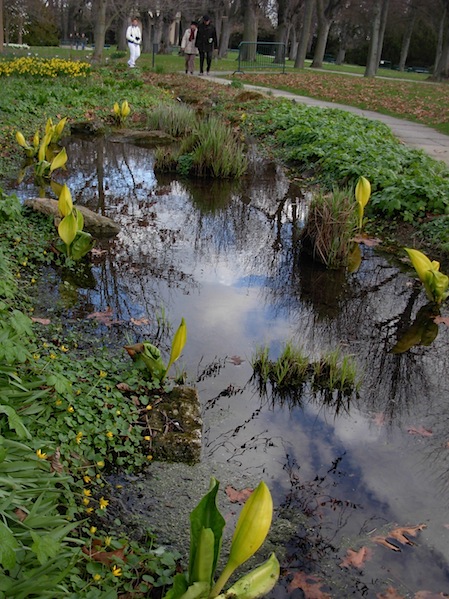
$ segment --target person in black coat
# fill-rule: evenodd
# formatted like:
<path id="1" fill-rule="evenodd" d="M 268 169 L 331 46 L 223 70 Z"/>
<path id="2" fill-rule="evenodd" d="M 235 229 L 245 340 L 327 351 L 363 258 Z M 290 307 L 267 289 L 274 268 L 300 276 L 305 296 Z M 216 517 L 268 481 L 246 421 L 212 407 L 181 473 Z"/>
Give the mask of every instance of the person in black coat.
<path id="1" fill-rule="evenodd" d="M 218 48 L 217 34 L 215 27 L 211 22 L 209 15 L 204 15 L 200 24 L 199 23 L 196 41 L 196 47 L 198 48 L 200 61 L 200 75 L 204 75 L 204 62 L 206 58 L 206 74 L 209 74 L 212 60 L 213 51 Z"/>

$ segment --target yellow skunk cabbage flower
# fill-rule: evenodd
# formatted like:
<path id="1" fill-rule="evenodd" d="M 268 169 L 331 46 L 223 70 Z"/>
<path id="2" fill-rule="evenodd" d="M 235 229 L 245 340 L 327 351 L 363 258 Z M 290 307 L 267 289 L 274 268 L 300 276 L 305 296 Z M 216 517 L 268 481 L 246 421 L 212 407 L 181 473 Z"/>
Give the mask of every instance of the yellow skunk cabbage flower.
<path id="1" fill-rule="evenodd" d="M 121 115 L 124 119 L 125 118 L 130 114 L 130 108 L 127 100 L 124 100 L 121 107 Z"/>
<path id="2" fill-rule="evenodd" d="M 29 147 L 29 144 L 27 143 L 25 138 L 23 134 L 19 131 L 17 131 L 15 137 L 18 144 L 25 149 Z"/>
<path id="3" fill-rule="evenodd" d="M 67 160 L 67 155 L 66 150 L 64 147 L 54 158 L 51 162 L 50 168 L 50 172 L 52 172 L 58 168 L 60 168 L 66 164 Z"/>
<path id="4" fill-rule="evenodd" d="M 120 107 L 118 103 L 119 102 L 115 102 L 113 109 L 116 116 L 120 116 Z"/>
<path id="5" fill-rule="evenodd" d="M 361 176 L 358 180 L 355 190 L 355 196 L 358 203 L 359 219 L 359 228 L 361 229 L 363 225 L 363 220 L 364 210 L 369 200 L 371 193 L 371 185 L 369 181 L 365 177 Z"/>
<path id="6" fill-rule="evenodd" d="M 58 229 L 58 233 L 60 237 L 67 247 L 72 243 L 76 235 L 78 230 L 77 225 L 77 220 L 72 211 L 71 213 L 64 217 L 59 224 Z"/>
<path id="7" fill-rule="evenodd" d="M 211 593 L 210 597 L 216 597 L 224 586 L 229 578 L 236 569 L 254 555 L 263 543 L 267 535 L 271 525 L 273 510 L 273 504 L 270 492 L 266 484 L 262 481 L 249 497 L 242 510 L 235 529 L 233 537 L 228 561 L 214 588 Z"/>
<path id="8" fill-rule="evenodd" d="M 73 208 L 73 204 L 70 191 L 67 185 L 64 184 L 60 193 L 58 201 L 58 209 L 61 215 L 65 217 L 72 213 Z"/>
<path id="9" fill-rule="evenodd" d="M 169 370 L 171 366 L 180 356 L 185 345 L 187 338 L 187 329 L 186 324 L 184 318 L 182 318 L 181 323 L 179 327 L 174 336 L 172 343 L 170 356 L 168 365 L 165 372 L 165 376 Z"/>
<path id="10" fill-rule="evenodd" d="M 449 277 L 439 272 L 440 264 L 438 261 L 431 261 L 426 255 L 419 251 L 414 249 L 405 248 L 406 251 L 418 276 L 425 288 L 428 299 L 439 304 L 447 298 L 449 294 Z"/>
<path id="11" fill-rule="evenodd" d="M 54 129 L 54 134 L 52 138 L 52 142 L 58 142 L 60 138 L 64 129 L 65 125 L 67 121 L 67 117 L 63 117 L 65 118 L 61 119 Z"/>

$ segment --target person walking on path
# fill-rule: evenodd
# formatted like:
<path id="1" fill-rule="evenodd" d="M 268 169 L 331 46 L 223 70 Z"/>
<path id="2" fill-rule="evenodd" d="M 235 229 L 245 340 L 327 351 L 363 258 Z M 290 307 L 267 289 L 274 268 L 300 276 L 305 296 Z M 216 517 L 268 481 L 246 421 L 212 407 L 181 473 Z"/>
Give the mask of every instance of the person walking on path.
<path id="1" fill-rule="evenodd" d="M 130 55 L 128 62 L 128 66 L 131 68 L 134 68 L 136 62 L 140 55 L 141 49 L 141 30 L 138 23 L 138 18 L 134 17 L 126 32 L 126 39 L 128 44 Z"/>
<path id="2" fill-rule="evenodd" d="M 198 49 L 195 44 L 198 30 L 198 25 L 196 21 L 192 21 L 190 26 L 185 32 L 182 39 L 181 45 L 181 49 L 184 53 L 185 61 L 185 73 L 194 74 L 194 63 L 195 57 L 198 53 Z"/>
<path id="3" fill-rule="evenodd" d="M 217 34 L 215 27 L 211 22 L 209 15 L 204 15 L 202 21 L 199 25 L 196 40 L 196 46 L 199 50 L 200 64 L 200 75 L 204 75 L 204 62 L 206 59 L 206 74 L 209 74 L 212 60 L 213 51 L 218 48 Z"/>

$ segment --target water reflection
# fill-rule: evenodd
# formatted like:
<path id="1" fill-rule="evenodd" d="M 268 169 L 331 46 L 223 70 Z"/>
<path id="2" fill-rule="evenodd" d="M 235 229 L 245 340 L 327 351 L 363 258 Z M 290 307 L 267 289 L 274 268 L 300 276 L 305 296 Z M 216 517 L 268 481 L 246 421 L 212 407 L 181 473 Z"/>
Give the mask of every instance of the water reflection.
<path id="1" fill-rule="evenodd" d="M 449 586 L 447 538 L 443 535 L 448 494 L 445 430 L 449 417 L 447 378 L 449 355 L 447 334 L 435 335 L 431 346 L 413 344 L 404 352 L 391 351 L 404 339 L 407 327 L 419 328 L 427 311 L 424 294 L 398 266 L 367 247 L 362 247 L 360 265 L 356 272 L 322 270 L 301 253 L 298 238 L 307 211 L 308 197 L 278 171 L 260 170 L 257 175 L 235 183 L 180 180 L 154 174 L 152 153 L 145 148 L 98 139 L 93 142 L 71 139 L 67 147 L 69 162 L 64 177 L 76 201 L 120 222 L 123 228 L 117 239 L 101 242 L 106 254 L 96 256 L 91 270 L 76 299 L 67 293 L 72 317 L 85 319 L 89 312 L 110 310 L 121 334 L 131 343 L 155 338 L 161 312 L 173 324 L 184 315 L 190 332 L 182 364 L 196 383 L 202 403 L 204 422 L 203 460 L 213 469 L 224 463 L 255 482 L 262 477 L 270 483 L 280 513 L 299 524 L 291 536 L 291 545 L 301 546 L 300 554 L 291 550 L 286 558 L 289 568 L 300 568 L 309 554 L 308 567 L 328 568 L 339 584 L 348 577 L 333 562 L 342 543 L 361 546 L 374 528 L 393 522 L 405 524 L 426 520 L 428 527 L 420 546 L 402 554 L 392 570 L 392 581 L 405 577 L 415 592 L 422 590 L 420 575 L 432 562 L 431 590 L 440 591 Z M 359 397 L 346 404 L 307 391 L 296 401 L 266 397 L 252 383 L 251 358 L 257 346 L 269 346 L 273 359 L 279 355 L 286 341 L 291 341 L 313 358 L 335 348 L 354 357 L 363 382 Z M 364 580 L 351 572 L 355 590 L 369 583 L 370 589 L 381 590 L 386 557 L 377 552 Z M 23 197 L 35 195 L 31 182 L 25 181 L 15 190 Z M 407 432 L 421 426 L 433 431 L 431 436 L 421 437 Z M 104 323 L 98 330 L 110 333 Z"/>

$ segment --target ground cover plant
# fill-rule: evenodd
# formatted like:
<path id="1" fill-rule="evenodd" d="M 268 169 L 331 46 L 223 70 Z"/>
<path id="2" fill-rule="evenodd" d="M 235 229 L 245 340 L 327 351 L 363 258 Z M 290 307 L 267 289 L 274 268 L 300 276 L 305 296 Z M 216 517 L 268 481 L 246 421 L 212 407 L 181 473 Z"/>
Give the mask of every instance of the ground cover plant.
<path id="1" fill-rule="evenodd" d="M 251 133 L 264 140 L 266 145 L 277 150 L 276 154 L 300 170 L 312 170 L 315 179 L 329 188 L 334 185 L 355 184 L 359 176 L 365 176 L 371 183 L 373 192 L 368 211 L 372 209 L 386 217 L 392 217 L 410 222 L 429 213 L 443 215 L 449 210 L 449 167 L 428 157 L 424 152 L 408 148 L 399 142 L 384 124 L 357 116 L 338 109 L 322 109 L 294 103 L 287 100 L 273 101 L 265 100 L 245 120 L 245 125 Z"/>

